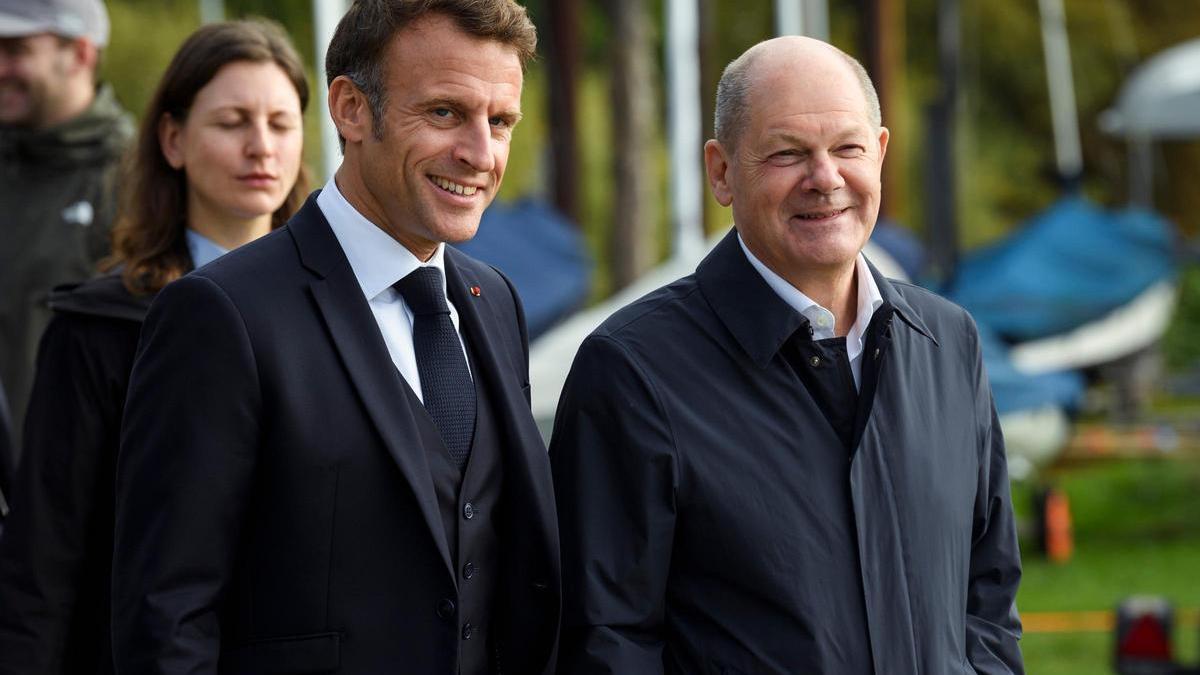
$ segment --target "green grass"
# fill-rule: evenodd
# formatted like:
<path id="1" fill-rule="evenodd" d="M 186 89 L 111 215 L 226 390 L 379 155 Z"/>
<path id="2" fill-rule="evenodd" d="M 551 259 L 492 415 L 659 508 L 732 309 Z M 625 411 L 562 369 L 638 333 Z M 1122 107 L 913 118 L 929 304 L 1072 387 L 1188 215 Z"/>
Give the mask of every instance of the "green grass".
<path id="1" fill-rule="evenodd" d="M 1017 603 L 1022 612 L 1113 610 L 1121 599 L 1136 594 L 1163 595 L 1177 608 L 1200 608 L 1200 463 L 1178 461 L 1122 461 L 1060 471 L 1049 479 L 1070 497 L 1075 536 L 1075 556 L 1063 566 L 1050 563 L 1037 556 L 1033 542 L 1023 539 L 1024 575 Z M 1022 642 L 1028 672 L 1034 675 L 1100 675 L 1112 672 L 1112 635 L 1101 632 L 1027 634 Z M 1200 629 L 1193 625 L 1177 626 L 1174 635 L 1176 653 L 1188 664 L 1200 663 Z M 1031 485 L 1014 485 L 1014 504 L 1022 521 L 1029 520 Z"/>

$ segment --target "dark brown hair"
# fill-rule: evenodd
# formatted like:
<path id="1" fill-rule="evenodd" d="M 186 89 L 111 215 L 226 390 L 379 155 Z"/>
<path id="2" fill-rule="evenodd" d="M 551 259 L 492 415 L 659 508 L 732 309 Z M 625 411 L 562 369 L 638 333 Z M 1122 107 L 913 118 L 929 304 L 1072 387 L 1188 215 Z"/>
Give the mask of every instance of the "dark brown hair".
<path id="1" fill-rule="evenodd" d="M 523 69 L 535 54 L 537 38 L 535 28 L 524 8 L 513 0 L 356 0 L 338 24 L 327 51 L 325 63 L 327 85 L 339 76 L 346 76 L 366 95 L 376 137 L 381 139 L 383 112 L 387 104 L 385 54 L 392 37 L 413 22 L 428 15 L 442 15 L 452 19 L 461 30 L 475 37 L 499 42 L 515 49 Z"/>
<path id="2" fill-rule="evenodd" d="M 300 58 L 280 25 L 260 18 L 207 24 L 190 35 L 172 59 L 143 115 L 135 147 L 127 159 L 119 215 L 112 233 L 113 253 L 101 263 L 101 270 L 120 268 L 125 288 L 137 295 L 152 294 L 191 269 L 185 236 L 187 188 L 184 172 L 169 166 L 162 151 L 157 129 L 164 114 L 183 124 L 198 92 L 209 83 L 222 67 L 233 62 L 276 63 L 294 85 L 303 111 L 308 103 L 308 86 Z M 282 225 L 303 203 L 310 183 L 306 169 L 302 166 L 295 185 L 272 217 L 272 230 Z"/>

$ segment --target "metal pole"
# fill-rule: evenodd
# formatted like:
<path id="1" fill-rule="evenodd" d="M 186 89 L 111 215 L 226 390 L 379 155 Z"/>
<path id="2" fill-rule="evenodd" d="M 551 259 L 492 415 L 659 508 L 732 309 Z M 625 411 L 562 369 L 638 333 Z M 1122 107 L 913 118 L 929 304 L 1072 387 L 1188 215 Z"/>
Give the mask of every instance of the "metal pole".
<path id="1" fill-rule="evenodd" d="M 1055 144 L 1057 166 L 1060 177 L 1069 183 L 1077 181 L 1082 172 L 1082 160 L 1080 134 L 1076 112 L 1076 103 L 1068 36 L 1062 0 L 1039 0 L 1043 46 L 1045 55 L 1047 78 Z"/>
<path id="2" fill-rule="evenodd" d="M 1130 186 L 1129 200 L 1132 204 L 1146 208 L 1153 208 L 1154 202 L 1154 150 L 1153 141 L 1147 135 L 1137 134 L 1126 137 L 1130 160 L 1129 165 L 1129 174 Z"/>
<path id="3" fill-rule="evenodd" d="M 205 24 L 216 22 L 223 21 L 225 17 L 224 0 L 199 0 L 199 11 L 201 23 Z"/>
<path id="4" fill-rule="evenodd" d="M 829 13 L 827 0 L 804 0 L 804 26 L 807 36 L 828 42 L 830 38 L 829 27 Z"/>
<path id="5" fill-rule="evenodd" d="M 702 204 L 704 177 L 702 170 L 702 136 L 700 115 L 699 28 L 697 0 L 667 0 L 666 72 L 668 99 L 668 141 L 669 145 L 672 231 L 674 235 L 673 254 L 677 257 L 697 257 L 703 249 L 704 235 Z"/>
<path id="6" fill-rule="evenodd" d="M 935 275 L 947 282 L 952 276 L 958 264 L 958 248 L 955 156 L 954 145 L 957 111 L 960 40 L 959 25 L 959 0 L 938 0 L 937 27 L 940 93 L 928 109 L 927 125 L 927 141 L 929 156 L 926 165 L 926 184 L 928 219 L 928 243 Z"/>
<path id="7" fill-rule="evenodd" d="M 325 75 L 325 55 L 337 24 L 346 9 L 345 0 L 314 0 L 313 5 L 315 50 L 316 96 L 316 105 L 320 118 L 321 163 L 319 179 L 322 185 L 334 174 L 341 161 L 337 132 L 328 111 L 328 90 Z"/>
<path id="8" fill-rule="evenodd" d="M 780 36 L 789 35 L 804 35 L 804 21 L 803 0 L 775 0 L 775 21 L 776 35 Z"/>
<path id="9" fill-rule="evenodd" d="M 776 35 L 803 35 L 829 42 L 829 23 L 828 0 L 774 0 Z"/>

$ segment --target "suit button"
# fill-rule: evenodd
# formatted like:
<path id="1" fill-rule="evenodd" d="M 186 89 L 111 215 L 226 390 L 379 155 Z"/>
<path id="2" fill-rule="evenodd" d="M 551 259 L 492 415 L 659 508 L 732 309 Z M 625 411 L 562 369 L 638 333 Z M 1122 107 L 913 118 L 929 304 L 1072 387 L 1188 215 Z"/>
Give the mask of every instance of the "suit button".
<path id="1" fill-rule="evenodd" d="M 462 640 L 470 640 L 474 632 L 473 627 L 470 623 L 466 623 L 462 628 Z"/>
<path id="2" fill-rule="evenodd" d="M 464 565 L 462 574 L 465 579 L 469 580 L 474 576 L 477 569 L 475 565 L 471 562 L 468 562 Z"/>
<path id="3" fill-rule="evenodd" d="M 455 610 L 455 603 L 449 599 L 442 599 L 437 603 L 436 612 L 437 616 L 442 619 L 448 619 L 452 617 Z"/>
<path id="4" fill-rule="evenodd" d="M 810 365 L 813 367 L 817 367 L 820 365 L 821 361 L 820 357 L 813 355 L 809 360 Z"/>
<path id="5" fill-rule="evenodd" d="M 472 503 L 468 502 L 463 506 L 463 515 L 466 520 L 472 519 L 475 515 L 475 508 Z"/>

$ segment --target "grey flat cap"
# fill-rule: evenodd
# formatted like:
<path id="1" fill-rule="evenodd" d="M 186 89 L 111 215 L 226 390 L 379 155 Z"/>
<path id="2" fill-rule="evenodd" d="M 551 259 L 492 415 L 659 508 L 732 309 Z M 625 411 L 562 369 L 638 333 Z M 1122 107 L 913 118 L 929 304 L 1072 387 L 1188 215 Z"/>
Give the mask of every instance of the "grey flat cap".
<path id="1" fill-rule="evenodd" d="M 20 37 L 41 33 L 49 33 L 66 37 L 86 37 L 99 47 L 107 46 L 110 29 L 108 14 L 102 0 L 0 0 L 0 37 Z"/>

